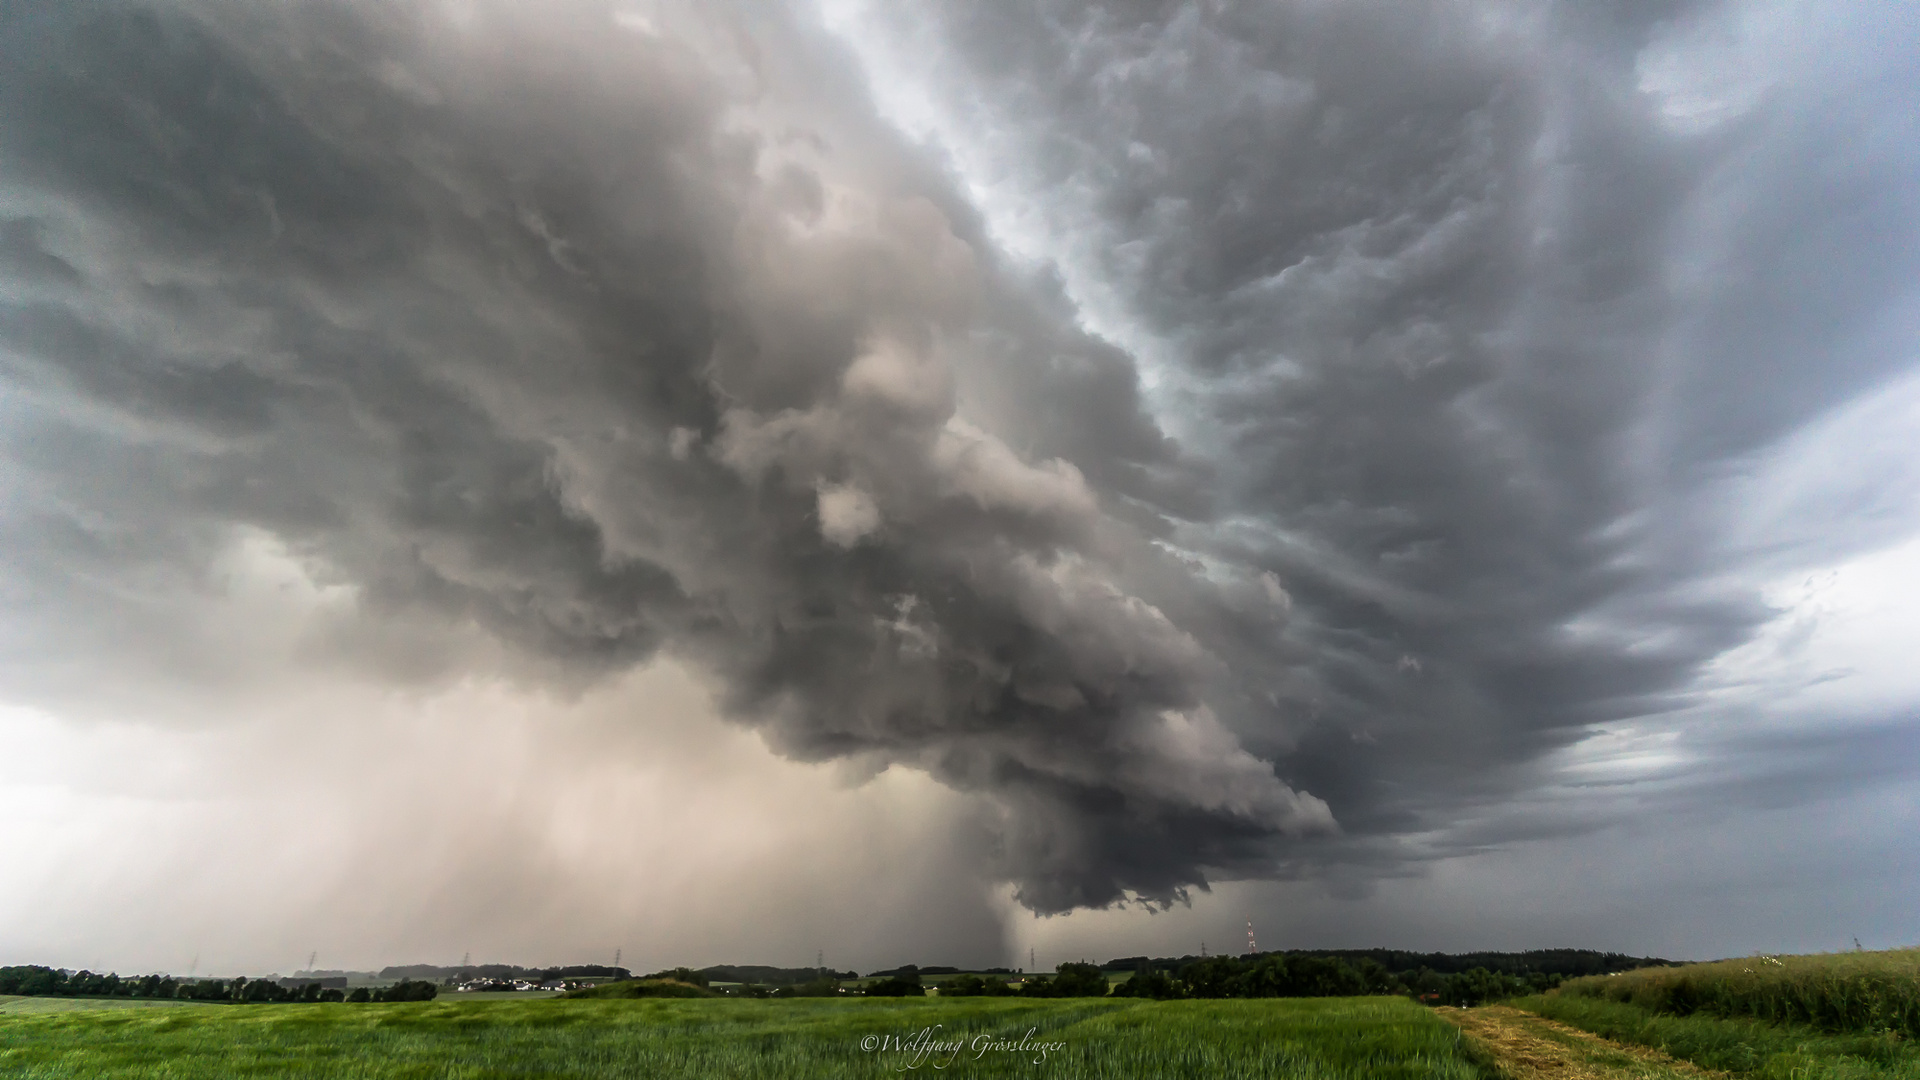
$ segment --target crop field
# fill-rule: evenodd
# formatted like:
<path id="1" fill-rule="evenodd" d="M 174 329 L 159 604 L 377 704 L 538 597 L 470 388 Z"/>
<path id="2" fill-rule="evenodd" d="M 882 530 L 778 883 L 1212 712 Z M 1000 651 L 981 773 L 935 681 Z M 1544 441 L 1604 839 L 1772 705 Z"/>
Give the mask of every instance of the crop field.
<path id="1" fill-rule="evenodd" d="M 34 1015 L 104 1009 L 134 1009 L 182 1007 L 195 1008 L 209 1007 L 201 1003 L 176 999 L 147 999 L 129 998 L 79 999 L 0 995 L 0 1016 L 15 1015 Z"/>
<path id="2" fill-rule="evenodd" d="M 949 1076 L 1051 1078 L 1296 1078 L 1300 1080 L 1491 1080 L 1494 1075 L 1469 1039 L 1426 1008 L 1400 998 L 1290 999 L 1200 1001 L 941 999 L 918 1000 L 626 1000 L 448 1001 L 359 1005 L 229 1005 L 182 1008 L 78 1008 L 32 1015 L 0 1014 L 0 1075 L 27 1080 L 105 1076 L 138 1080 L 257 1077 L 320 1078 L 712 1078 Z"/>
<path id="3" fill-rule="evenodd" d="M 1707 1069 L 1770 1080 L 1849 1080 L 1879 1078 L 1920 1079 L 1920 949 L 1795 956 L 1761 956 L 1571 980 L 1552 993 L 1515 1000 L 1514 1007 L 1612 1040 L 1657 1049 Z"/>
<path id="4" fill-rule="evenodd" d="M 1511 1006 L 1620 1043 L 1655 1049 L 1708 1070 L 1760 1080 L 1920 1080 L 1920 1052 L 1912 1043 L 1882 1035 L 1835 1035 L 1802 1026 L 1773 1024 L 1749 1019 L 1725 1019 L 1704 1014 L 1685 1016 L 1662 1015 L 1627 1003 L 1551 994 L 1511 1001 Z"/>
<path id="5" fill-rule="evenodd" d="M 1760 956 L 1676 967 L 1647 968 L 1620 974 L 1571 980 L 1560 988 L 1560 995 L 1631 1004 L 1653 1013 L 1681 1016 L 1703 1013 L 1724 1018 L 1750 1018 L 1777 1024 L 1805 1025 L 1828 1033 L 1890 1033 L 1907 1040 L 1920 1038 L 1920 948 L 1887 951 L 1788 956 Z"/>

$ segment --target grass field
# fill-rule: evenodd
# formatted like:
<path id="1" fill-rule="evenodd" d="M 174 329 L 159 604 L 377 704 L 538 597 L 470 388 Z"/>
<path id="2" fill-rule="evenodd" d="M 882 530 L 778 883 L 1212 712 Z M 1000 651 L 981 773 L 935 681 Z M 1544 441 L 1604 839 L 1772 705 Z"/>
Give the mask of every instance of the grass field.
<path id="1" fill-rule="evenodd" d="M 1686 1016 L 1663 1015 L 1633 1004 L 1588 997 L 1551 994 L 1514 1000 L 1509 1005 L 1619 1042 L 1654 1048 L 1705 1068 L 1763 1080 L 1920 1080 L 1920 1050 L 1911 1041 L 1882 1035 L 1824 1033 L 1801 1025 L 1774 1024 L 1751 1019 L 1728 1019 L 1702 1014 Z"/>
<path id="2" fill-rule="evenodd" d="M 133 1080 L 258 1077 L 321 1078 L 642 1078 L 895 1077 L 914 1072 L 983 1077 L 1140 1078 L 1286 1077 L 1301 1080 L 1480 1080 L 1491 1075 L 1469 1041 L 1426 1008 L 1398 998 L 1195 1001 L 1190 1002 L 972 999 L 880 1001 L 828 999 L 437 1002 L 382 1005 L 267 1005 L 140 1009 L 82 1008 L 38 1015 L 0 1015 L 0 1075 L 27 1080 L 108 1076 Z M 953 1047 L 916 1053 L 920 1033 Z"/>
<path id="3" fill-rule="evenodd" d="M 204 1003 L 174 999 L 80 999 L 33 997 L 13 995 L 0 995 L 0 1015 L 34 1015 L 104 1009 L 192 1007 L 197 1008 L 213 1007 Z"/>
<path id="4" fill-rule="evenodd" d="M 1706 1068 L 1771 1080 L 1849 1080 L 1872 1077 L 1920 1079 L 1920 949 L 1748 958 L 1668 968 L 1652 968 L 1570 981 L 1552 993 L 1511 1002 L 1516 1007 L 1617 1041 L 1656 1048 Z"/>
<path id="5" fill-rule="evenodd" d="M 1495 1005 L 1469 1009 L 1441 1008 L 1436 1013 L 1462 1028 L 1482 1042 L 1514 1080 L 1714 1080 L 1721 1076 L 1653 1049 L 1622 1044 L 1506 1006 Z"/>
<path id="6" fill-rule="evenodd" d="M 1749 1018 L 1777 1024 L 1801 1025 L 1832 1034 L 1893 1034 L 1904 1040 L 1920 1039 L 1920 948 L 1884 951 L 1756 957 L 1674 967 L 1641 969 L 1620 974 L 1571 980 L 1559 989 L 1560 996 L 1630 1004 L 1652 1013 L 1677 1016 L 1701 1013 L 1728 1019 Z"/>

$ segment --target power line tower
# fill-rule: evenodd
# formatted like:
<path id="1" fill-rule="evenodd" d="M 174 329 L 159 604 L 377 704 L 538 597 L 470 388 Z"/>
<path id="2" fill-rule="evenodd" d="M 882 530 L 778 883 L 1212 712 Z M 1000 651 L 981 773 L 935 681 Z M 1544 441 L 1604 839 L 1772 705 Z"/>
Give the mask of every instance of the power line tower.
<path id="1" fill-rule="evenodd" d="M 613 967 L 617 969 L 621 967 L 622 951 L 619 947 L 616 951 L 613 963 Z"/>
<path id="2" fill-rule="evenodd" d="M 1258 950 L 1253 927 L 1249 917 L 1246 924 L 1247 932 L 1247 954 L 1250 956 L 1256 954 Z"/>

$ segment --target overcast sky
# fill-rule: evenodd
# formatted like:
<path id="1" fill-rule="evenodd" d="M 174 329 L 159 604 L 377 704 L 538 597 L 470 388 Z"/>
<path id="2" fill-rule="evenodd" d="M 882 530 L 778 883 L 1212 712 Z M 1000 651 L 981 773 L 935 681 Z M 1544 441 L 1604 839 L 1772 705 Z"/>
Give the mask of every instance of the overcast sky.
<path id="1" fill-rule="evenodd" d="M 1686 958 L 1920 942 L 1920 452 L 1920 4 L 1457 0 L 1081 3 L 108 0 L 0 8 L 0 684 L 0 962 L 221 974 L 455 961 L 834 964 L 1005 964 L 1243 949 L 1249 919 L 1262 947 L 1595 948 Z"/>

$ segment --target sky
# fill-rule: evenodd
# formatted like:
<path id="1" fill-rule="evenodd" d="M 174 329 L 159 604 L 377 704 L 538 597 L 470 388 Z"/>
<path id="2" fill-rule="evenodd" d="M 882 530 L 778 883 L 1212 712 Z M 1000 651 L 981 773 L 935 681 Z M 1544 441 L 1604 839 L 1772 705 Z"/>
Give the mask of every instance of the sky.
<path id="1" fill-rule="evenodd" d="M 1684 959 L 1920 942 L 1920 669 L 1920 83 L 1916 3 L 1444 0 L 1074 3 L 106 0 L 0 7 L 0 579 L 0 962 L 206 975 L 455 962 L 812 965 L 1053 965 L 1073 959 L 1286 947 L 1592 948 Z"/>

